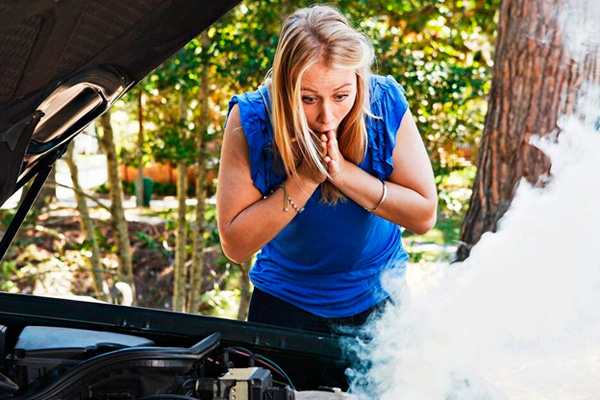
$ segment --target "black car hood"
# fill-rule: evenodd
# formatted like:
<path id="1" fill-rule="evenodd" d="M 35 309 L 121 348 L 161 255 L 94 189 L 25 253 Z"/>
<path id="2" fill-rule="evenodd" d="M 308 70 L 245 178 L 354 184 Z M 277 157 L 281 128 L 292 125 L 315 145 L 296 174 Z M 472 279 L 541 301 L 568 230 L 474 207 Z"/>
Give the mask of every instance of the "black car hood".
<path id="1" fill-rule="evenodd" d="M 15 191 L 34 175 L 36 164 L 48 161 L 45 157 L 69 141 L 94 119 L 103 113 L 119 98 L 151 71 L 239 2 L 239 0 L 0 0 L 0 161 L 3 170 L 0 176 L 0 206 L 4 203 Z"/>
<path id="2" fill-rule="evenodd" d="M 238 366 L 254 365 L 255 360 L 278 376 L 295 382 L 299 387 L 312 389 L 322 386 L 346 387 L 344 371 L 348 366 L 335 336 L 173 312 L 0 292 L 0 398 L 10 398 L 18 389 L 38 390 L 26 398 L 138 398 L 159 386 L 179 382 L 182 391 L 189 382 L 196 383 L 194 390 L 205 390 L 207 381 L 211 392 L 243 385 L 228 378 Z M 36 176 L 31 188 L 44 183 L 39 178 L 71 139 L 153 69 L 234 6 L 240 0 L 0 0 L 0 166 L 0 205 L 31 177 Z M 142 347 L 112 350 L 101 340 L 90 349 L 83 345 L 74 359 L 73 346 L 66 337 L 63 344 L 49 343 L 44 334 L 56 329 L 77 329 L 76 335 L 124 334 L 140 336 Z M 0 260 L 15 233 L 14 221 L 22 218 L 30 190 L 0 243 Z M 211 343 L 204 349 L 215 353 L 190 354 L 191 345 L 200 339 L 202 344 L 209 339 Z M 26 331 L 40 331 L 38 347 L 24 345 Z M 146 359 L 122 359 L 119 365 L 99 364 L 127 354 L 137 357 L 144 352 Z M 71 391 L 71 397 L 59 397 L 56 384 L 69 383 L 62 392 Z M 177 398 L 169 385 L 167 391 L 153 391 L 153 398 L 159 398 L 158 393 L 169 393 L 163 398 Z M 216 348 L 215 334 L 220 334 L 221 346 Z M 80 378 L 78 371 L 85 371 L 86 384 Z M 277 393 L 289 394 L 287 388 L 280 387 Z M 343 398 L 336 393 L 330 393 L 329 398 Z M 156 347 L 143 346 L 150 340 Z M 174 360 L 173 355 L 189 361 Z"/>

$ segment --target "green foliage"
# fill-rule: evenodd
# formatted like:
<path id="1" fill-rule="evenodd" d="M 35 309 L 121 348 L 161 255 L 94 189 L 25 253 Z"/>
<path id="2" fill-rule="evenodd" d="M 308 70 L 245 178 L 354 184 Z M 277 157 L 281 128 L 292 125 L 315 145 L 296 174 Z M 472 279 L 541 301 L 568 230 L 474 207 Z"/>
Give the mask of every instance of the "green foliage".
<path id="1" fill-rule="evenodd" d="M 394 76 L 406 89 L 411 108 L 430 154 L 437 174 L 445 174 L 466 162 L 473 162 L 475 155 L 472 149 L 476 147 L 483 125 L 486 108 L 486 97 L 490 87 L 490 80 L 496 11 L 500 0 L 471 0 L 457 1 L 427 0 L 399 1 L 367 0 L 355 1 L 346 0 L 336 2 L 336 6 L 361 30 L 372 39 L 378 60 L 376 73 Z M 280 23 L 293 9 L 314 4 L 310 2 L 271 1 L 268 8 L 260 1 L 245 1 L 239 8 L 212 28 L 213 46 L 209 53 L 218 54 L 219 70 L 232 77 L 232 88 L 242 91 L 254 89 L 260 84 L 272 62 Z M 462 152 L 465 157 L 451 157 Z M 220 57 L 225 52 L 228 57 Z"/>
<path id="2" fill-rule="evenodd" d="M 474 161 L 487 106 L 486 97 L 489 90 L 498 0 L 421 0 L 403 1 L 363 0 L 357 1 L 344 0 L 334 3 L 357 27 L 371 38 L 377 55 L 376 73 L 394 76 L 406 89 L 412 111 L 430 155 L 437 175 L 445 175 Z M 228 101 L 233 94 L 255 89 L 264 79 L 271 66 L 278 39 L 281 21 L 295 9 L 311 5 L 314 1 L 271 0 L 268 4 L 257 0 L 246 0 L 208 29 L 209 40 L 203 44 L 200 37 L 193 40 L 140 83 L 139 88 L 147 97 L 144 113 L 149 139 L 144 147 L 145 159 L 173 163 L 182 159 L 191 165 L 197 162 L 197 155 L 193 138 L 201 134 L 206 142 L 213 143 L 202 158 L 212 170 L 218 166 L 220 138 Z M 210 125 L 202 132 L 198 132 L 199 94 L 202 87 L 202 74 L 208 67 L 211 105 Z M 136 112 L 137 90 L 125 99 L 132 114 Z M 122 151 L 122 155 L 133 165 L 137 148 Z"/>
<path id="3" fill-rule="evenodd" d="M 15 213 L 14 214 L 11 210 L 7 210 L 4 209 L 0 210 L 0 227 L 2 231 L 5 231 L 14 217 Z"/>
<path id="4" fill-rule="evenodd" d="M 457 166 L 457 159 L 449 157 L 465 148 L 471 149 L 476 146 L 482 129 L 487 105 L 486 96 L 490 88 L 492 57 L 492 46 L 495 25 L 494 16 L 499 1 L 463 1 L 451 2 L 435 0 L 408 1 L 362 1 L 354 14 L 362 30 L 372 38 L 379 60 L 379 73 L 394 76 L 406 89 L 412 112 L 416 120 L 434 165 L 436 174 L 445 174 Z M 367 18 L 360 15 L 366 8 L 370 10 Z M 467 161 L 473 162 L 475 154 L 471 152 Z"/>
<path id="5" fill-rule="evenodd" d="M 202 314 L 233 319 L 236 317 L 239 300 L 239 290 L 223 290 L 216 283 L 211 290 L 205 292 L 201 295 L 200 300 L 204 308 Z"/>
<path id="6" fill-rule="evenodd" d="M 435 176 L 438 190 L 438 217 L 435 227 L 424 235 L 415 235 L 410 232 L 405 232 L 404 237 L 405 246 L 409 254 L 410 262 L 417 263 L 427 263 L 452 260 L 459 242 L 462 220 L 468 206 L 472 190 L 471 189 L 476 171 L 475 165 L 453 170 L 447 174 Z"/>
<path id="7" fill-rule="evenodd" d="M 154 182 L 153 193 L 154 195 L 161 196 L 175 196 L 176 194 L 176 185 L 170 183 L 166 183 Z M 189 189 L 193 190 L 193 187 Z"/>
<path id="8" fill-rule="evenodd" d="M 182 119 L 172 123 L 165 122 L 160 131 L 160 135 L 156 136 L 155 140 L 150 142 L 150 149 L 156 161 L 161 162 L 175 163 L 182 159 L 191 165 L 197 156 L 195 151 L 194 140 L 186 124 Z"/>
<path id="9" fill-rule="evenodd" d="M 107 183 L 103 183 L 97 187 L 92 189 L 93 192 L 99 194 L 108 194 L 109 192 L 108 186 Z"/>
<path id="10" fill-rule="evenodd" d="M 204 243 L 205 247 L 207 247 L 215 245 L 220 244 L 220 238 L 218 233 L 217 220 L 216 208 L 216 204 L 207 204 L 205 210 L 204 216 L 206 229 L 204 237 Z"/>
<path id="11" fill-rule="evenodd" d="M 440 215 L 434 228 L 424 235 L 415 235 L 407 231 L 403 236 L 403 240 L 404 246 L 409 255 L 409 261 L 412 263 L 431 263 L 443 261 L 451 261 L 454 256 L 460 235 L 461 217 L 455 215 L 448 217 Z"/>
<path id="12" fill-rule="evenodd" d="M 125 181 L 121 181 L 121 184 L 123 189 L 123 193 L 127 195 L 135 195 L 135 190 L 134 183 L 127 182 Z M 105 183 L 100 184 L 99 186 L 92 189 L 92 192 L 98 194 L 108 195 L 109 191 L 108 185 L 106 181 Z"/>
<path id="13" fill-rule="evenodd" d="M 13 260 L 9 261 L 0 262 L 0 291 L 5 292 L 12 292 L 17 289 L 15 282 L 18 279 L 22 278 L 22 274 L 19 270 L 16 261 Z"/>
<path id="14" fill-rule="evenodd" d="M 144 234 L 144 233 L 139 232 L 134 235 L 139 239 L 149 248 L 157 252 L 162 249 L 162 246 L 153 238 Z"/>
<path id="15" fill-rule="evenodd" d="M 444 218 L 449 218 L 462 216 L 466 210 L 472 192 L 471 188 L 476 174 L 476 166 L 471 166 L 452 171 L 446 175 L 440 175 L 436 176 L 436 181 L 438 188 L 438 195 L 440 206 L 440 210 Z"/>

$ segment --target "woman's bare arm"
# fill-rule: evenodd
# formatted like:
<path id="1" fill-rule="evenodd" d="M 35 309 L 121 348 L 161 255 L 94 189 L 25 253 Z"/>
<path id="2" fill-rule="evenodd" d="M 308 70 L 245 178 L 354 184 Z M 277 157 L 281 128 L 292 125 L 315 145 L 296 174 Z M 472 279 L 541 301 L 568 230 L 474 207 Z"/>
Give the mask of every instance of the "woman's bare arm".
<path id="1" fill-rule="evenodd" d="M 283 190 L 279 189 L 264 199 L 261 193 L 254 185 L 251 178 L 248 146 L 240 120 L 239 108 L 236 104 L 231 111 L 224 134 L 217 188 L 217 219 L 222 248 L 226 256 L 237 263 L 245 261 L 277 235 L 296 215 L 296 211 L 289 205 L 287 213 L 284 210 Z M 324 178 L 300 172 L 307 172 L 301 169 L 298 175 L 287 179 L 284 183 L 289 195 L 298 206 L 303 207 L 320 183 L 315 181 Z"/>

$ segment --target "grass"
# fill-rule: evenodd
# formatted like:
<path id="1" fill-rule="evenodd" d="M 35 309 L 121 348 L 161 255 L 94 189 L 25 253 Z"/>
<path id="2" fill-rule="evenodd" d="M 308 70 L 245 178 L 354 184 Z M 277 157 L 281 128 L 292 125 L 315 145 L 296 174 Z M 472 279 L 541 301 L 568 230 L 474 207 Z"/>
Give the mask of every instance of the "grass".
<path id="1" fill-rule="evenodd" d="M 447 262 L 452 260 L 460 237 L 460 232 L 461 216 L 455 216 L 449 217 L 441 214 L 434 228 L 424 235 L 417 235 L 409 231 L 405 231 L 403 237 L 404 246 L 409 254 L 409 262 L 414 263 L 426 263 Z"/>
<path id="2" fill-rule="evenodd" d="M 437 177 L 439 203 L 438 212 L 438 219 L 434 228 L 424 235 L 416 235 L 406 230 L 404 236 L 404 245 L 409 254 L 410 262 L 417 263 L 424 263 L 447 262 L 452 260 L 459 242 L 461 225 L 471 193 L 470 189 L 476 171 L 473 166 L 453 171 L 446 175 Z"/>

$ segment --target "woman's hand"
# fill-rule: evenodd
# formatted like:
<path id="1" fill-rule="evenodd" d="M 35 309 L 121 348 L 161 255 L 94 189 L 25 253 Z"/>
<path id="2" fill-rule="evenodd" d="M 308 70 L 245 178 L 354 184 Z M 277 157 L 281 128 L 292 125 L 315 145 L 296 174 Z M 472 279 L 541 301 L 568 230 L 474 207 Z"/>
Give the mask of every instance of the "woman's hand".
<path id="1" fill-rule="evenodd" d="M 327 133 L 322 135 L 321 139 L 326 143 L 326 153 L 324 159 L 327 169 L 332 181 L 335 181 L 336 178 L 342 174 L 346 161 L 340 151 L 336 133 L 335 131 L 328 131 Z"/>
<path id="2" fill-rule="evenodd" d="M 343 172 L 346 161 L 340 151 L 337 139 L 336 132 L 332 130 L 320 135 L 320 146 L 322 159 L 325 167 L 332 181 L 336 179 Z M 317 184 L 319 184 L 325 181 L 327 176 L 312 166 L 309 162 L 303 161 L 298 168 L 298 173 L 308 179 Z"/>
<path id="3" fill-rule="evenodd" d="M 423 234 L 432 228 L 436 222 L 437 199 L 436 187 L 431 164 L 424 145 L 411 113 L 407 111 L 396 134 L 396 143 L 392 155 L 393 169 L 391 173 L 385 180 L 388 194 L 384 202 L 380 204 L 383 197 L 382 184 L 378 178 L 370 174 L 341 156 L 335 137 L 328 133 L 327 154 L 324 160 L 327 164 L 329 174 L 335 179 L 332 183 L 345 195 L 367 209 L 380 205 L 373 213 L 387 220 L 418 234 Z"/>
<path id="4" fill-rule="evenodd" d="M 312 166 L 310 162 L 303 160 L 298 168 L 297 172 L 302 176 L 318 185 L 326 180 L 327 176 L 317 169 Z M 327 152 L 327 143 L 328 139 L 326 134 L 322 134 L 320 137 L 320 147 L 321 159 L 325 159 Z M 327 165 L 324 166 L 327 168 Z"/>

